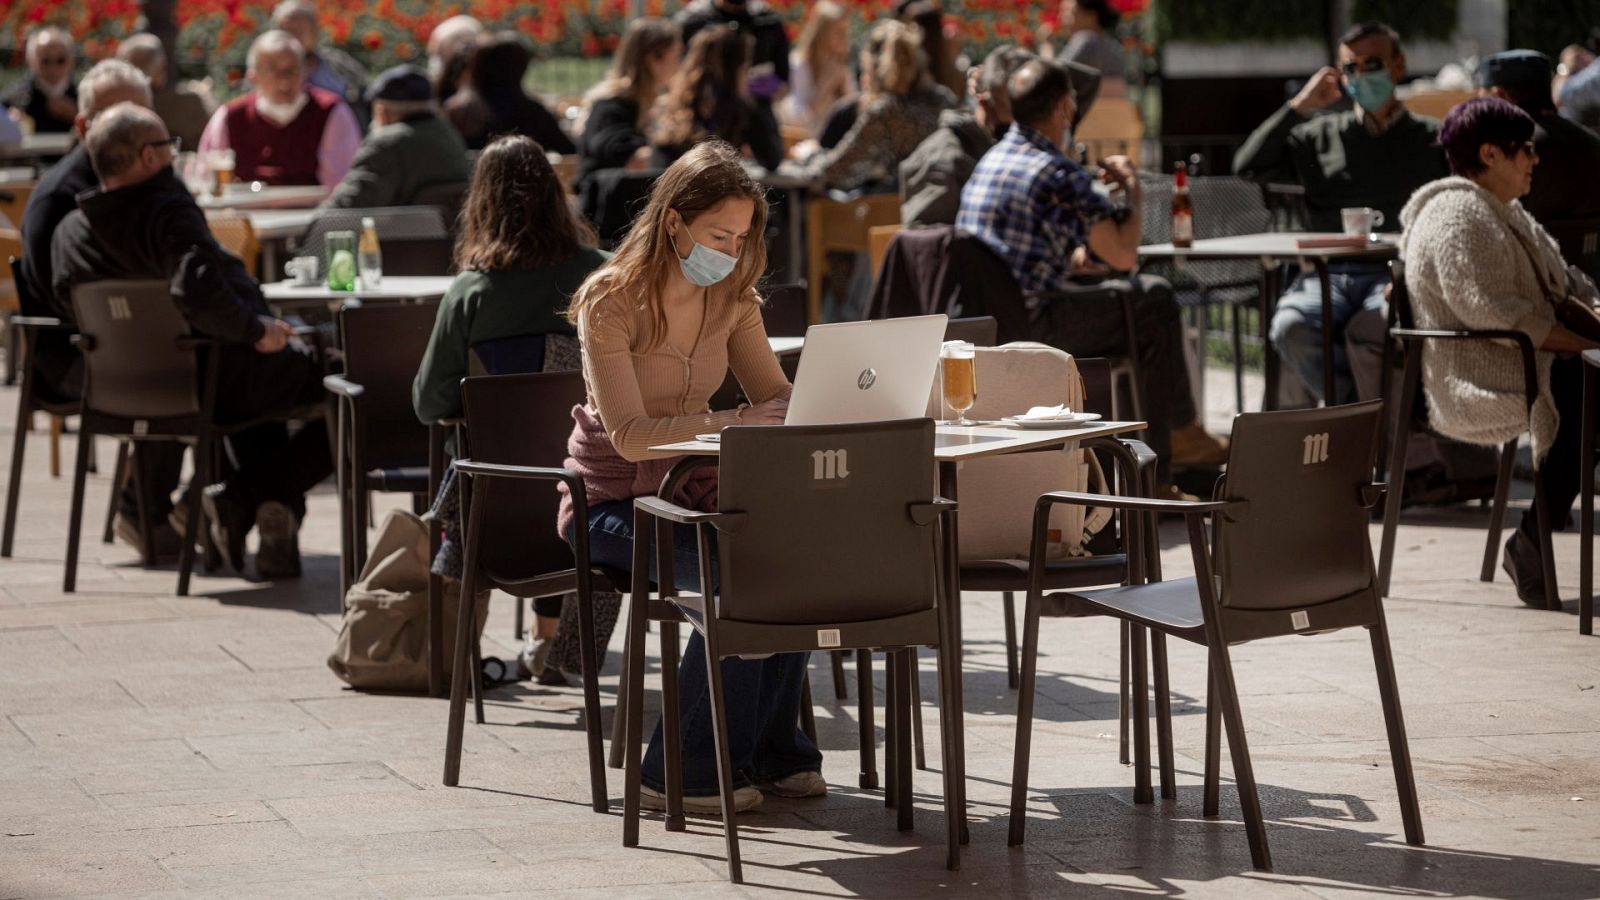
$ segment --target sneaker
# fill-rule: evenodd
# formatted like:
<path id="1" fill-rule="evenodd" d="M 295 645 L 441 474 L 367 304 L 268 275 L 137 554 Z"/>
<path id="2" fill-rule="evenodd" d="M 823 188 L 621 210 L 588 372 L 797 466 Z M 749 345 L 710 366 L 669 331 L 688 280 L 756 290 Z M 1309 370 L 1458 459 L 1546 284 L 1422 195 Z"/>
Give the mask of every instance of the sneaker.
<path id="1" fill-rule="evenodd" d="M 815 771 L 802 771 L 761 786 L 761 790 L 782 798 L 799 799 L 821 797 L 827 795 L 827 783 L 820 773 Z"/>
<path id="2" fill-rule="evenodd" d="M 1212 435 L 1197 423 L 1182 428 L 1173 430 L 1171 434 L 1171 461 L 1173 466 L 1198 467 L 1214 467 L 1226 464 L 1229 452 L 1229 442 L 1227 438 Z"/>
<path id="3" fill-rule="evenodd" d="M 236 572 L 242 575 L 245 568 L 245 538 L 254 523 L 253 511 L 247 508 L 230 495 L 225 484 L 213 484 L 203 490 L 202 505 L 209 524 L 211 540 L 224 562 Z"/>
<path id="4" fill-rule="evenodd" d="M 158 522 L 153 525 L 152 542 L 154 546 L 155 557 L 150 564 L 163 565 L 174 563 L 178 560 L 182 544 L 181 532 L 175 531 L 168 522 Z M 142 554 L 144 553 L 144 544 L 139 524 L 135 518 L 119 512 L 115 518 L 113 529 L 116 537 Z"/>
<path id="5" fill-rule="evenodd" d="M 720 794 L 705 796 L 684 796 L 683 801 L 683 810 L 685 814 L 720 817 L 722 813 L 721 799 Z M 762 804 L 764 797 L 761 791 L 753 787 L 742 787 L 735 790 L 733 801 L 734 813 L 749 812 Z M 640 785 L 641 808 L 649 810 L 664 811 L 666 807 L 666 798 L 663 792 L 657 791 L 645 785 Z"/>
<path id="6" fill-rule="evenodd" d="M 255 563 L 258 577 L 264 580 L 273 580 L 299 577 L 302 571 L 298 539 L 298 523 L 292 511 L 283 502 L 267 501 L 261 504 L 254 519 L 260 541 Z"/>

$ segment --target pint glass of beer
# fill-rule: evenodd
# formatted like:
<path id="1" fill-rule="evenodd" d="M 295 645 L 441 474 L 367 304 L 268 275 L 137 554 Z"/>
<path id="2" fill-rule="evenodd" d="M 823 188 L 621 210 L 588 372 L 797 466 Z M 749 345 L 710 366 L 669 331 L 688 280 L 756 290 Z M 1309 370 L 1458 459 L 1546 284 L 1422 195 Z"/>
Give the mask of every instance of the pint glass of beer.
<path id="1" fill-rule="evenodd" d="M 969 342 L 951 341 L 943 344 L 941 350 L 942 389 L 944 403 L 958 416 L 952 424 L 966 426 L 976 424 L 966 418 L 966 412 L 972 408 L 976 399 L 975 358 L 975 345 Z"/>
<path id="2" fill-rule="evenodd" d="M 233 183 L 236 165 L 236 152 L 228 148 L 209 151 L 205 161 L 212 177 L 211 192 L 214 197 L 221 197 L 229 183 Z"/>

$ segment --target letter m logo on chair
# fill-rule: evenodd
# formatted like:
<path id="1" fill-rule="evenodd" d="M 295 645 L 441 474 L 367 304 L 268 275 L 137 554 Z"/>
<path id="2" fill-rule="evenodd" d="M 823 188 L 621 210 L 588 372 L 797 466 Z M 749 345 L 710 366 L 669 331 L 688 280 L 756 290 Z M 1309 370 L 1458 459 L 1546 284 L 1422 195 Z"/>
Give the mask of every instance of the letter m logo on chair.
<path id="1" fill-rule="evenodd" d="M 813 471 L 813 480 L 819 481 L 844 479 L 849 477 L 847 451 L 843 449 L 815 451 L 811 454 L 814 466 Z"/>
<path id="2" fill-rule="evenodd" d="M 126 296 L 118 295 L 112 295 L 107 298 L 108 311 L 111 318 L 120 321 L 132 319 L 131 307 Z"/>
<path id="3" fill-rule="evenodd" d="M 1329 458 L 1329 433 L 1319 433 L 1305 436 L 1303 440 L 1304 448 L 1303 465 L 1311 465 L 1326 462 Z"/>

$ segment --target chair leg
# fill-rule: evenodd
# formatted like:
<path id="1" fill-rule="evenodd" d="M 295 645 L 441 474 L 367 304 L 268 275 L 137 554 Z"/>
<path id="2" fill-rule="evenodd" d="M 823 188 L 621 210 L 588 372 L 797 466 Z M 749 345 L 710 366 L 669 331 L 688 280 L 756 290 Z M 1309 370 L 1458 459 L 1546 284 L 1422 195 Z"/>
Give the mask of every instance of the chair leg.
<path id="1" fill-rule="evenodd" d="M 908 663 L 909 713 L 911 717 L 912 741 L 915 769 L 923 771 L 928 771 L 924 741 L 924 728 L 919 679 L 920 675 L 918 657 L 920 648 L 912 647 L 907 650 Z"/>
<path id="2" fill-rule="evenodd" d="M 50 474 L 52 479 L 59 478 L 61 474 L 61 459 L 60 442 L 64 429 L 64 422 L 63 417 L 52 414 L 49 418 L 49 454 Z M 87 453 L 85 453 L 85 470 L 87 473 Z"/>
<path id="3" fill-rule="evenodd" d="M 1207 695 L 1206 699 L 1203 792 L 1203 816 L 1210 818 L 1219 816 L 1220 746 L 1221 733 L 1220 724 L 1221 703 L 1216 682 L 1215 667 L 1208 659 L 1207 674 Z"/>
<path id="4" fill-rule="evenodd" d="M 1404 359 L 1395 437 L 1390 447 L 1390 460 L 1387 476 L 1389 483 L 1385 504 L 1377 576 L 1379 596 L 1389 597 L 1394 552 L 1399 518 L 1403 497 L 1406 450 L 1409 441 L 1415 396 L 1420 378 L 1420 343 L 1408 342 Z"/>
<path id="5" fill-rule="evenodd" d="M 1119 690 L 1119 762 L 1124 765 L 1131 764 L 1131 739 L 1129 730 L 1132 715 L 1131 710 L 1130 669 L 1129 663 L 1130 647 L 1130 625 L 1125 621 L 1120 621 Z"/>
<path id="6" fill-rule="evenodd" d="M 948 659 L 946 647 L 942 642 L 937 655 L 938 692 L 941 713 L 940 732 L 943 757 L 942 765 L 947 847 L 947 870 L 958 871 L 960 867 L 961 814 L 958 804 L 959 784 L 964 775 L 954 747 L 954 694 L 950 684 L 954 664 Z"/>
<path id="7" fill-rule="evenodd" d="M 605 763 L 601 727 L 601 709 L 599 691 L 599 662 L 595 639 L 596 626 L 594 619 L 592 589 L 581 591 L 578 600 L 581 674 L 583 681 L 585 727 L 590 770 L 592 807 L 594 811 L 604 813 L 609 811 L 608 792 L 606 788 Z"/>
<path id="8" fill-rule="evenodd" d="M 72 500 L 69 515 L 69 526 L 63 588 L 64 593 L 74 593 L 77 572 L 84 493 L 89 447 L 92 435 L 86 425 L 80 432 L 73 478 Z"/>
<path id="9" fill-rule="evenodd" d="M 1373 651 L 1386 727 L 1407 844 L 1423 845 L 1424 837 L 1419 804 L 1415 782 L 1385 619 L 1380 615 L 1376 625 L 1368 629 Z"/>
<path id="10" fill-rule="evenodd" d="M 809 672 L 803 677 L 800 713 L 800 729 L 815 745 L 817 738 L 813 694 Z"/>
<path id="11" fill-rule="evenodd" d="M 1558 611 L 1562 609 L 1556 576 L 1548 501 L 1542 478 L 1535 478 L 1535 493 L 1534 504 L 1530 514 L 1535 515 L 1544 583 L 1545 602 L 1548 609 Z"/>
<path id="12" fill-rule="evenodd" d="M 848 699 L 848 694 L 844 663 L 846 652 L 837 650 L 830 653 L 835 698 L 842 701 Z"/>
<path id="13" fill-rule="evenodd" d="M 899 669 L 895 662 L 892 651 L 885 654 L 885 679 L 884 708 L 885 730 L 884 758 L 885 780 L 884 801 L 887 808 L 895 808 L 899 801 L 898 761 L 901 742 L 901 727 L 903 712 L 896 700 L 899 690 Z"/>
<path id="14" fill-rule="evenodd" d="M 1580 585 L 1579 596 L 1580 634 L 1587 636 L 1593 634 L 1593 550 L 1594 526 L 1595 406 L 1600 400 L 1600 373 L 1595 366 L 1585 365 L 1580 460 Z"/>
<path id="15" fill-rule="evenodd" d="M 1151 651 L 1155 682 L 1155 697 L 1160 794 L 1162 799 L 1176 799 L 1175 766 L 1165 634 L 1155 631 L 1151 631 Z"/>
<path id="16" fill-rule="evenodd" d="M 614 739 L 613 748 L 621 747 L 624 772 L 624 822 L 623 847 L 637 847 L 639 838 L 642 739 L 643 693 L 645 632 L 648 598 L 636 591 L 630 599 L 624 663 L 618 708 L 615 714 L 619 720 L 625 720 L 623 734 L 619 742 Z"/>
<path id="17" fill-rule="evenodd" d="M 669 831 L 686 831 L 683 808 L 681 717 L 677 678 L 680 654 L 678 621 L 664 620 L 660 624 L 662 699 L 664 784 L 667 802 L 665 827 Z"/>
<path id="18" fill-rule="evenodd" d="M 195 470 L 190 484 L 184 498 L 187 514 L 178 563 L 179 571 L 178 594 L 183 597 L 188 594 L 195 558 L 196 543 L 203 525 L 201 494 L 207 481 L 210 437 L 195 446 L 194 454 Z M 125 463 L 124 452 L 127 448 L 127 442 L 119 442 L 119 466 Z"/>
<path id="19" fill-rule="evenodd" d="M 519 598 L 514 612 L 514 626 L 513 641 L 519 643 L 524 640 L 525 632 L 525 612 L 526 602 Z"/>
<path id="20" fill-rule="evenodd" d="M 471 650 L 475 601 L 471 600 L 476 590 L 476 543 L 469 538 L 465 552 L 462 591 L 456 626 L 447 730 L 446 756 L 443 781 L 446 786 L 458 786 L 467 692 L 474 681 L 468 667 L 474 662 Z"/>
<path id="21" fill-rule="evenodd" d="M 621 663 L 619 684 L 614 703 L 611 743 L 607 760 L 608 767 L 614 769 L 624 769 L 624 752 L 628 711 L 628 697 L 633 655 L 633 632 L 631 624 L 632 608 L 647 601 L 630 593 L 629 602 L 629 618 L 624 624 L 624 649 Z"/>
<path id="22" fill-rule="evenodd" d="M 146 498 L 147 489 L 144 480 L 140 449 L 136 447 L 132 450 L 129 469 L 132 488 L 135 497 L 136 515 L 138 522 L 140 541 L 139 549 L 142 567 L 149 568 L 155 566 L 157 562 L 152 539 L 152 526 Z"/>
<path id="23" fill-rule="evenodd" d="M 1500 542 L 1518 442 L 1514 439 L 1502 446 L 1500 453 L 1497 481 L 1492 504 L 1480 577 L 1482 582 L 1492 582 L 1500 553 Z M 1535 479 L 1536 493 L 1538 489 L 1539 480 Z"/>
<path id="24" fill-rule="evenodd" d="M 467 603 L 464 595 L 462 604 L 469 608 L 469 629 L 470 673 L 475 713 L 475 722 L 480 725 L 485 724 L 484 699 L 485 687 L 481 652 L 481 648 L 477 637 L 478 627 L 475 603 Z"/>
<path id="25" fill-rule="evenodd" d="M 1008 687 L 1013 690 L 1018 689 L 1018 680 L 1016 620 L 1014 592 L 1008 591 L 1002 593 L 1002 605 L 1003 609 L 1007 679 Z"/>
<path id="26" fill-rule="evenodd" d="M 859 787 L 863 790 L 875 790 L 880 786 L 876 762 L 876 735 L 874 710 L 875 692 L 873 683 L 871 650 L 859 648 L 856 652 L 856 665 L 858 688 L 858 716 L 860 760 Z"/>
<path id="27" fill-rule="evenodd" d="M 1138 804 L 1152 803 L 1154 798 L 1150 780 L 1150 769 L 1147 648 L 1148 642 L 1146 630 L 1143 626 L 1132 626 L 1130 630 L 1130 661 L 1133 674 L 1132 684 L 1133 750 L 1135 777 L 1134 802 Z"/>
<path id="28" fill-rule="evenodd" d="M 1034 592 L 1030 591 L 1024 607 L 1017 716 L 1017 728 L 1014 744 L 1012 791 L 1008 837 L 1008 846 L 1019 846 L 1024 842 L 1026 819 L 1026 806 L 1037 667 L 1039 619 L 1039 604 Z"/>
<path id="29" fill-rule="evenodd" d="M 1272 868 L 1264 821 L 1248 749 L 1229 652 L 1226 643 L 1212 646 L 1212 652 L 1215 663 L 1213 674 L 1222 711 L 1241 808 L 1244 816 L 1253 865 L 1256 869 L 1268 871 Z"/>
<path id="30" fill-rule="evenodd" d="M 729 880 L 735 884 L 743 882 L 734 803 L 734 785 L 728 737 L 721 660 L 718 656 L 714 640 L 708 640 L 706 657 L 710 687 L 710 702 L 717 759 L 720 795 L 725 835 Z"/>
<path id="31" fill-rule="evenodd" d="M 911 832 L 914 827 L 913 817 L 915 804 L 912 783 L 912 747 L 910 723 L 912 710 L 910 657 L 914 648 L 905 648 L 893 654 L 892 663 L 897 672 L 897 695 L 893 700 L 900 711 L 899 726 L 898 754 L 894 764 L 897 787 L 897 827 L 900 832 Z"/>
<path id="32" fill-rule="evenodd" d="M 17 509 L 22 480 L 29 419 L 31 414 L 27 396 L 31 386 L 31 379 L 25 376 L 23 387 L 17 400 L 17 413 L 13 434 L 13 442 L 6 499 L 3 536 L 0 536 L 0 557 L 10 558 L 13 554 Z"/>
<path id="33" fill-rule="evenodd" d="M 118 441 L 111 487 L 110 499 L 108 503 L 102 540 L 103 544 L 113 544 L 115 535 L 114 531 L 116 515 L 118 511 L 118 496 L 128 475 L 127 467 L 129 448 L 129 441 Z"/>

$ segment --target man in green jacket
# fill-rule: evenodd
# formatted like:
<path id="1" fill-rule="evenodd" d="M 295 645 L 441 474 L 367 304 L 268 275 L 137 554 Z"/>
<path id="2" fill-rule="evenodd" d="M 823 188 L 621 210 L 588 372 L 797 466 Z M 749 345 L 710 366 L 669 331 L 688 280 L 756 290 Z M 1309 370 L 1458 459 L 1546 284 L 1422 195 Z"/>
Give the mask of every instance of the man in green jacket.
<path id="1" fill-rule="evenodd" d="M 1354 26 L 1341 40 L 1337 67 L 1325 67 L 1316 73 L 1297 96 L 1259 127 L 1233 157 L 1236 174 L 1261 181 L 1302 184 L 1311 226 L 1316 231 L 1341 232 L 1341 208 L 1370 206 L 1384 215 L 1383 230 L 1399 231 L 1399 211 L 1416 188 L 1449 174 L 1442 150 L 1437 146 L 1438 120 L 1411 115 L 1395 96 L 1395 87 L 1406 75 L 1406 59 L 1397 34 L 1385 24 L 1371 23 Z M 1381 321 L 1388 272 L 1383 264 L 1353 263 L 1333 266 L 1332 299 L 1337 397 L 1323 398 L 1322 301 L 1317 278 L 1301 276 L 1278 302 L 1269 333 L 1274 349 L 1312 395 L 1331 404 L 1348 401 L 1355 392 L 1343 348 L 1346 326 L 1355 316 Z M 1343 112 L 1317 113 L 1349 96 L 1355 107 Z"/>
<path id="2" fill-rule="evenodd" d="M 322 204 L 323 208 L 366 208 L 409 205 L 429 201 L 450 207 L 446 215 L 451 215 L 471 176 L 464 143 L 453 127 L 438 115 L 428 78 L 419 68 L 399 65 L 380 74 L 366 94 L 373 108 L 372 128 L 362 143 L 347 174 Z"/>

